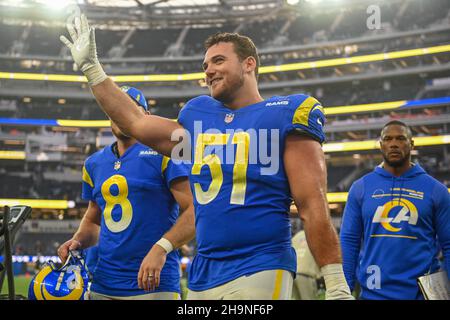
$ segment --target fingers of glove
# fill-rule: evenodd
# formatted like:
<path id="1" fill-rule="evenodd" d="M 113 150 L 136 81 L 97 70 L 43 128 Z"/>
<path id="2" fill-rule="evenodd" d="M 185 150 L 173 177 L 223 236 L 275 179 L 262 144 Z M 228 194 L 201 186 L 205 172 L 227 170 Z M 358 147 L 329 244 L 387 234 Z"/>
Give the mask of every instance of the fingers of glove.
<path id="1" fill-rule="evenodd" d="M 70 15 L 66 21 L 66 27 L 73 42 L 75 42 L 78 38 L 78 37 L 77 33 L 74 27 L 74 20 L 76 17 L 76 15 Z"/>
<path id="2" fill-rule="evenodd" d="M 73 45 L 65 36 L 60 36 L 60 40 L 70 49 L 74 46 Z"/>
<path id="3" fill-rule="evenodd" d="M 91 28 L 90 31 L 90 46 L 91 50 L 96 50 L 95 47 L 96 49 L 95 36 L 95 28 Z"/>
<path id="4" fill-rule="evenodd" d="M 81 33 L 85 33 L 89 31 L 89 26 L 88 21 L 84 13 L 83 15 L 82 13 L 81 18 L 81 22 L 80 20 L 81 27 L 80 25 L 81 31 Z"/>
<path id="5" fill-rule="evenodd" d="M 81 31 L 81 21 L 80 16 L 75 16 L 74 21 L 75 30 L 77 35 L 77 37 L 81 36 L 82 32 Z"/>

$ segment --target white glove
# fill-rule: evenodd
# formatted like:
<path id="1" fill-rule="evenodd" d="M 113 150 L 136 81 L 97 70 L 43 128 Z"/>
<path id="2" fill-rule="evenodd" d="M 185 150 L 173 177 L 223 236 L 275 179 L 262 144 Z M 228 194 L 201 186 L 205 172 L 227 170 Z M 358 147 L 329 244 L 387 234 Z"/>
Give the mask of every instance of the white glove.
<path id="1" fill-rule="evenodd" d="M 344 275 L 343 270 L 342 264 L 330 264 L 322 267 L 320 270 L 324 278 L 326 290 L 325 297 L 326 300 L 354 300 L 356 299 L 352 296 Z"/>
<path id="2" fill-rule="evenodd" d="M 65 36 L 60 36 L 60 40 L 69 48 L 74 61 L 86 77 L 90 86 L 93 86 L 104 81 L 107 77 L 101 66 L 97 57 L 95 38 L 95 29 L 89 26 L 86 16 L 82 13 L 81 17 L 77 15 L 73 15 L 68 18 L 66 25 L 68 31 L 73 42 L 72 44 Z"/>

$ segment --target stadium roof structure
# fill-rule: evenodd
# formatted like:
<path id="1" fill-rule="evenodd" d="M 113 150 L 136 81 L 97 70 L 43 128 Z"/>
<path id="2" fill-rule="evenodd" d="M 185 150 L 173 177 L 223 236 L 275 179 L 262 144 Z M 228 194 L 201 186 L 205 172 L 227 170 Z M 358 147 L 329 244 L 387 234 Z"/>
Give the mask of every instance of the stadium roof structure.
<path id="1" fill-rule="evenodd" d="M 266 19 L 274 16 L 281 10 L 286 7 L 286 2 L 282 0 L 111 0 L 4 0 L 0 0 L 0 20 L 7 19 L 37 21 L 45 21 L 62 22 L 64 17 L 72 7 L 77 6 L 86 13 L 89 19 L 95 21 L 98 27 L 106 26 L 125 27 L 131 28 L 135 27 L 143 29 L 157 26 L 166 28 L 171 27 L 206 25 L 216 25 L 229 22 L 245 22 L 256 17 Z"/>
<path id="2" fill-rule="evenodd" d="M 96 27 L 112 29 L 141 28 L 166 28 L 186 26 L 193 28 L 200 26 L 218 26 L 228 23 L 244 23 L 268 20 L 281 15 L 288 20 L 298 15 L 310 16 L 311 10 L 319 12 L 340 10 L 344 10 L 357 6 L 367 6 L 371 0 L 345 0 L 345 7 L 341 1 L 329 0 L 304 0 L 292 5 L 286 0 L 0 0 L 0 21 L 11 20 L 21 20 L 58 23 L 64 22 L 63 16 L 67 14 L 68 8 L 75 5 L 80 7 L 82 11 L 86 13 L 89 19 L 95 21 Z M 404 0 L 379 0 L 385 3 L 399 2 Z"/>
<path id="3" fill-rule="evenodd" d="M 169 7 L 192 6 L 199 6 L 216 5 L 227 1 L 219 0 L 79 0 L 78 3 L 82 3 L 94 5 L 98 6 L 121 7 L 151 6 L 158 7 Z"/>

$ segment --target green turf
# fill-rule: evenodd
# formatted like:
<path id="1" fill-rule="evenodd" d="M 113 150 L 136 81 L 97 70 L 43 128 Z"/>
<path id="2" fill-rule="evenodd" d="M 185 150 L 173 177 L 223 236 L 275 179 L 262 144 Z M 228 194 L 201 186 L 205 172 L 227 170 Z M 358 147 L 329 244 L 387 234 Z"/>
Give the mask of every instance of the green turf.
<path id="1" fill-rule="evenodd" d="M 16 295 L 21 295 L 27 297 L 28 297 L 28 290 L 29 284 L 31 281 L 32 277 L 20 276 L 16 276 L 14 280 L 15 291 Z M 184 300 L 186 299 L 187 289 L 187 280 L 184 278 L 181 279 L 182 299 Z M 1 294 L 8 294 L 8 292 L 7 277 L 5 277 L 4 283 L 1 292 Z"/>
<path id="2" fill-rule="evenodd" d="M 29 284 L 31 281 L 32 277 L 28 276 L 29 277 L 23 276 L 15 276 L 14 279 L 15 294 L 17 295 L 21 295 L 27 297 L 28 297 L 28 290 Z M 8 280 L 6 276 L 5 277 L 2 288 L 1 293 L 2 294 L 8 294 Z"/>
<path id="3" fill-rule="evenodd" d="M 21 295 L 27 297 L 28 297 L 28 287 L 32 277 L 20 276 L 16 276 L 14 280 L 15 286 L 15 291 L 16 295 Z M 187 279 L 183 277 L 181 280 L 182 300 L 186 300 L 187 288 Z M 5 278 L 2 290 L 1 289 L 1 294 L 8 294 L 8 290 L 7 279 L 5 276 Z M 318 300 L 323 300 L 325 295 L 324 292 L 320 292 Z"/>

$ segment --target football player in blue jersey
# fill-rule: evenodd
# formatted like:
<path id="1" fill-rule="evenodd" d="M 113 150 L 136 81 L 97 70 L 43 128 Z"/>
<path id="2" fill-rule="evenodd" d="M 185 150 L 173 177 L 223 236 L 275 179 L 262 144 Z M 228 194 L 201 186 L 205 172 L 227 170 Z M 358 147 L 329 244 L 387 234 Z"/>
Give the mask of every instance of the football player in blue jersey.
<path id="1" fill-rule="evenodd" d="M 419 164 L 414 164 L 410 158 L 413 142 L 411 132 L 404 122 L 392 121 L 385 125 L 381 132 L 380 146 L 384 161 L 371 172 L 354 182 L 350 190 L 344 213 L 340 236 L 342 245 L 345 275 L 351 288 L 358 282 L 361 288 L 360 298 L 365 299 L 424 299 L 417 282 L 418 277 L 435 272 L 439 269 L 438 255 L 440 243 L 445 260 L 445 270 L 450 272 L 450 198 L 447 188 L 424 171 Z"/>
<path id="2" fill-rule="evenodd" d="M 98 244 L 97 261 L 92 263 L 93 270 L 89 270 L 93 276 L 90 292 L 90 299 L 129 299 L 168 300 L 180 298 L 180 258 L 177 251 L 162 255 L 167 245 L 158 241 L 162 236 L 176 248 L 180 246 L 177 241 L 185 242 L 191 240 L 195 233 L 193 223 L 194 217 L 192 197 L 188 181 L 188 172 L 185 165 L 175 164 L 171 160 L 123 133 L 112 120 L 111 125 L 112 131 L 117 141 L 92 155 L 86 160 L 83 169 L 83 188 L 82 197 L 89 201 L 88 208 L 75 235 L 58 249 L 58 254 L 64 262 L 70 250 L 87 248 Z M 140 112 L 144 115 L 147 109 L 147 104 L 143 93 L 133 87 L 122 87 L 123 92 L 136 102 Z M 141 269 L 145 270 L 149 267 L 159 271 L 150 275 L 157 278 L 158 287 L 143 287 L 138 278 Z"/>
<path id="3" fill-rule="evenodd" d="M 326 299 L 352 299 L 343 271 L 338 237 L 330 221 L 326 196 L 326 167 L 321 144 L 324 140 L 323 126 L 325 119 L 322 106 L 316 99 L 305 95 L 277 96 L 264 100 L 259 93 L 257 82 L 259 61 L 255 46 L 249 38 L 234 34 L 219 34 L 207 39 L 203 68 L 211 96 L 200 96 L 189 101 L 182 110 L 177 123 L 157 116 L 144 116 L 105 74 L 97 58 L 94 31 L 89 25 L 85 16 L 81 15 L 67 25 L 73 43 L 64 37 L 60 38 L 70 49 L 74 60 L 86 76 L 93 93 L 102 108 L 124 132 L 165 155 L 190 155 L 193 160 L 189 181 L 194 194 L 196 235 L 198 252 L 192 263 L 188 278 L 188 299 L 290 299 L 296 266 L 295 250 L 291 247 L 289 208 L 293 198 L 303 221 L 307 239 L 313 255 L 321 269 L 327 287 Z"/>

